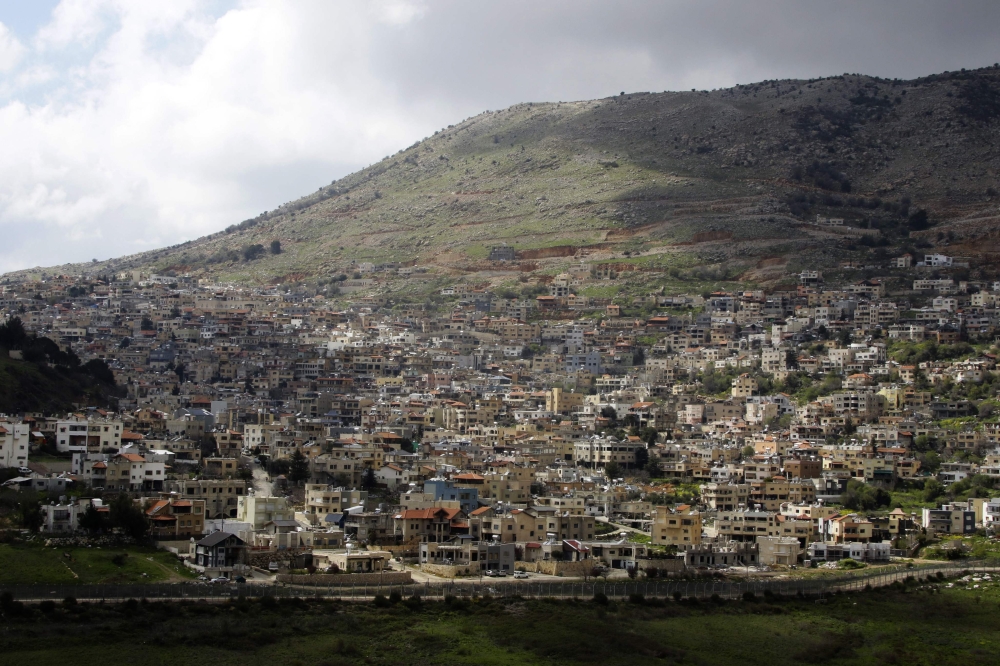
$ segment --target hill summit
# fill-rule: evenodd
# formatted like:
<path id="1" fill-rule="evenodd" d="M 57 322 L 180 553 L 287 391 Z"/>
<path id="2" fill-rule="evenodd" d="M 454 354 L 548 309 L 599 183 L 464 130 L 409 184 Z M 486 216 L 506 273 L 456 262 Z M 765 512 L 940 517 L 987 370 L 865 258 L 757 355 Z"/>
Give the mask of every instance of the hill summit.
<path id="1" fill-rule="evenodd" d="M 950 252 L 972 257 L 972 266 L 987 265 L 997 247 L 1000 152 L 1000 65 L 982 69 L 938 74 L 907 81 L 848 74 L 813 80 L 775 80 L 712 91 L 627 93 L 592 101 L 521 104 L 472 117 L 298 200 L 193 242 L 100 263 L 52 268 L 48 273 L 103 273 L 132 269 L 257 284 L 320 281 L 355 273 L 359 267 L 400 266 L 439 275 L 489 281 L 501 255 L 523 272 L 543 271 L 562 261 L 640 260 L 680 272 L 700 271 L 712 279 L 764 282 L 791 268 L 832 266 L 861 252 L 882 253 L 950 245 Z"/>

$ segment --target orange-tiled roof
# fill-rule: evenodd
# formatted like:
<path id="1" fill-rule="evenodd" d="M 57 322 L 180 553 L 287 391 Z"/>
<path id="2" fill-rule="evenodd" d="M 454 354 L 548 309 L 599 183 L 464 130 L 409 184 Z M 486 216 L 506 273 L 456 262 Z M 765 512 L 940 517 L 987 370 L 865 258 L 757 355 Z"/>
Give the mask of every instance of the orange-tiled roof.
<path id="1" fill-rule="evenodd" d="M 430 508 L 405 510 L 400 513 L 395 515 L 395 518 L 406 520 L 426 520 L 435 518 L 442 515 L 448 520 L 452 520 L 461 510 L 456 508 L 432 507 Z"/>

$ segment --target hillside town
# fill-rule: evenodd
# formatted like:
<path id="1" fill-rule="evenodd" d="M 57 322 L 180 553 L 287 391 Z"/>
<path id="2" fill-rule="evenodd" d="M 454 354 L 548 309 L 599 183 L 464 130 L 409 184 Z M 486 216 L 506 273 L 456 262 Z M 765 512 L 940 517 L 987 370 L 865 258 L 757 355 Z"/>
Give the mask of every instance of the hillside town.
<path id="1" fill-rule="evenodd" d="M 1 285 L 6 324 L 51 340 L 78 364 L 99 359 L 113 374 L 118 393 L 113 405 L 78 404 L 66 413 L 7 413 L 0 428 L 0 464 L 5 490 L 41 494 L 37 530 L 50 537 L 65 538 L 117 529 L 98 519 L 123 495 L 145 516 L 144 533 L 208 578 L 299 573 L 397 575 L 429 580 L 490 576 L 677 576 L 707 570 L 745 574 L 851 562 L 861 566 L 917 557 L 949 535 L 991 535 L 1000 517 L 1000 435 L 996 333 L 1000 322 L 1000 284 L 954 279 L 962 260 L 937 254 L 891 260 L 908 288 L 888 290 L 878 278 L 826 282 L 820 271 L 805 271 L 772 288 L 747 291 L 591 297 L 576 294 L 587 284 L 613 282 L 630 264 L 582 262 L 513 290 L 456 281 L 423 303 L 396 303 L 378 276 L 416 269 L 366 264 L 335 290 L 220 285 L 182 276 L 128 272 L 109 277 L 59 276 Z M 10 363 L 30 361 L 23 349 L 3 350 Z M 491 261 L 513 261 L 513 252 L 495 247 Z"/>

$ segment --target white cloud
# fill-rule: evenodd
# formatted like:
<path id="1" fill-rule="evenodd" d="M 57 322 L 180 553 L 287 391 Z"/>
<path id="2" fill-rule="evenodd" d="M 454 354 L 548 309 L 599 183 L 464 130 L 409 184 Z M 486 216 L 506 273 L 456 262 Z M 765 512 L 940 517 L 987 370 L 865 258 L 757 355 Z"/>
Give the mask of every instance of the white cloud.
<path id="1" fill-rule="evenodd" d="M 26 49 L 12 33 L 6 25 L 0 22 L 0 72 L 6 72 L 12 69 L 21 61 Z"/>
<path id="2" fill-rule="evenodd" d="M 34 62 L 21 73 L 21 86 L 48 84 L 43 103 L 8 102 L 0 111 L 0 231 L 8 240 L 0 255 L 0 270 L 113 256 L 202 235 L 304 194 L 427 133 L 433 125 L 426 114 L 405 105 L 374 78 L 364 62 L 374 24 L 401 26 L 420 15 L 421 5 L 399 2 L 374 4 L 362 11 L 349 10 L 346 5 L 246 2 L 216 17 L 201 12 L 197 2 L 137 3 L 65 0 L 35 39 Z M 261 176 L 280 168 L 313 174 L 297 182 Z M 55 50 L 80 50 L 84 57 L 45 59 Z"/>

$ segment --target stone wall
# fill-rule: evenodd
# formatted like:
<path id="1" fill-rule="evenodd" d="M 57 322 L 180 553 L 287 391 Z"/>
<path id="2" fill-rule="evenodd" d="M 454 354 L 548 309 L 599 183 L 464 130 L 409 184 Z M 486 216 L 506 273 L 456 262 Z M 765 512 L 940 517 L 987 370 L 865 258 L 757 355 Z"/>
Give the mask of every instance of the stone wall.
<path id="1" fill-rule="evenodd" d="M 407 584 L 412 583 L 411 572 L 392 572 L 380 573 L 330 574 L 314 574 L 310 575 L 288 574 L 278 574 L 276 578 L 277 582 L 298 585 L 334 586 L 353 585 L 370 585 L 374 584 L 391 585 Z"/>
<path id="2" fill-rule="evenodd" d="M 597 560 L 587 560 L 572 562 L 554 560 L 530 562 L 519 562 L 515 563 L 515 569 L 530 572 L 559 576 L 573 576 L 575 577 L 587 575 L 593 567 L 601 563 Z"/>
<path id="3" fill-rule="evenodd" d="M 420 565 L 421 571 L 434 575 L 447 578 L 455 578 L 461 576 L 480 576 L 480 568 L 476 565 L 446 565 L 425 563 Z"/>

